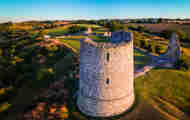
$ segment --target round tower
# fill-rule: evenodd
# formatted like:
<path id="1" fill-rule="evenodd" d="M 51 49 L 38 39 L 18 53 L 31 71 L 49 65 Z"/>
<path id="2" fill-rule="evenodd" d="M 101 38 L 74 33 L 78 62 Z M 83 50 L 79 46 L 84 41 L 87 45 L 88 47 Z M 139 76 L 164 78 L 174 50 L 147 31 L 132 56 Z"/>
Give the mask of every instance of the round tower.
<path id="1" fill-rule="evenodd" d="M 121 32 L 121 35 L 126 37 L 121 37 L 123 40 L 119 42 L 102 43 L 102 42 L 97 43 L 89 39 L 81 40 L 80 55 L 80 72 L 79 91 L 78 95 L 77 104 L 78 108 L 85 114 L 90 116 L 99 117 L 107 117 L 117 115 L 122 113 L 130 109 L 134 102 L 134 74 L 133 41 L 133 37 L 132 33 Z"/>

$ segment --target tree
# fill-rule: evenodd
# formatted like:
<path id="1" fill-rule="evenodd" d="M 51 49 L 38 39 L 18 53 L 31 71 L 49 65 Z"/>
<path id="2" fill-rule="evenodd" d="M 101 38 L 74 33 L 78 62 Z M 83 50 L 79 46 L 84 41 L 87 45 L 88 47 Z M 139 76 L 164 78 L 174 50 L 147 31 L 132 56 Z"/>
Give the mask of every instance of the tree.
<path id="1" fill-rule="evenodd" d="M 157 54 L 161 54 L 161 52 L 163 49 L 164 48 L 160 45 L 156 45 L 155 47 L 155 51 Z"/>
<path id="2" fill-rule="evenodd" d="M 144 48 L 145 46 L 145 41 L 144 40 L 140 40 L 140 48 Z"/>
<path id="3" fill-rule="evenodd" d="M 186 33 L 182 30 L 165 30 L 161 32 L 162 36 L 168 39 L 170 39 L 172 34 L 175 33 L 179 34 L 178 35 L 180 40 L 183 41 L 184 41 L 188 38 Z"/>
<path id="4" fill-rule="evenodd" d="M 179 30 L 176 32 L 179 36 L 180 40 L 184 41 L 187 37 L 187 35 L 183 30 Z"/>

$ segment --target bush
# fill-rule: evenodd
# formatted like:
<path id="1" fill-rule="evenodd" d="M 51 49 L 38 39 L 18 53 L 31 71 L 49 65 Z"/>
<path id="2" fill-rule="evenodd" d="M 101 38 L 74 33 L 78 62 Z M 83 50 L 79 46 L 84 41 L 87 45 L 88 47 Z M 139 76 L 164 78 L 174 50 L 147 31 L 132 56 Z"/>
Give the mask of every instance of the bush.
<path id="1" fill-rule="evenodd" d="M 161 35 L 166 38 L 169 39 L 171 38 L 172 33 L 177 33 L 179 37 L 180 40 L 183 41 L 187 41 L 185 40 L 189 38 L 188 37 L 186 33 L 187 32 L 185 32 L 182 30 L 165 30 L 161 32 Z"/>
<path id="2" fill-rule="evenodd" d="M 130 25 L 129 24 L 128 29 L 133 30 L 137 30 L 138 27 L 135 25 Z"/>
<path id="3" fill-rule="evenodd" d="M 138 25 L 138 29 L 137 27 L 138 31 L 143 32 L 149 32 L 151 31 L 147 29 L 144 25 L 140 25 L 139 27 Z"/>
<path id="4" fill-rule="evenodd" d="M 149 44 L 147 48 L 147 49 L 149 52 L 153 52 L 154 50 L 153 49 L 153 45 L 151 44 Z"/>
<path id="5" fill-rule="evenodd" d="M 189 58 L 188 58 L 183 55 L 181 56 L 179 61 L 177 61 L 176 66 L 177 69 L 184 70 L 184 71 L 189 70 L 190 67 Z"/>
<path id="6" fill-rule="evenodd" d="M 145 42 L 144 49 L 148 49 L 149 45 L 149 42 L 146 40 Z"/>
<path id="7" fill-rule="evenodd" d="M 155 53 L 160 54 L 161 54 L 161 52 L 163 49 L 163 47 L 159 45 L 156 45 L 155 48 Z"/>
<path id="8" fill-rule="evenodd" d="M 140 48 L 144 48 L 145 46 L 145 41 L 144 40 L 140 40 Z"/>
<path id="9" fill-rule="evenodd" d="M 140 47 L 140 41 L 138 40 L 134 40 L 134 44 L 136 47 Z"/>
<path id="10" fill-rule="evenodd" d="M 76 26 L 78 25 L 74 25 L 68 28 L 68 30 L 69 33 L 75 33 L 87 30 L 87 28 L 86 27 Z"/>

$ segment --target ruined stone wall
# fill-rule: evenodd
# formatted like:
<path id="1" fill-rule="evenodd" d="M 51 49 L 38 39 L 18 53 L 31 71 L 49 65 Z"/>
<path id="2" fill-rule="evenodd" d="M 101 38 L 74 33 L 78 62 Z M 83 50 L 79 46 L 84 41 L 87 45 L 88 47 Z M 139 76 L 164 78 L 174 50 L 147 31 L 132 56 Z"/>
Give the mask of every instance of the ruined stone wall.
<path id="1" fill-rule="evenodd" d="M 168 43 L 168 48 L 166 52 L 163 56 L 167 58 L 171 64 L 175 64 L 179 59 L 181 54 L 180 46 L 179 37 L 176 33 L 173 33 Z"/>
<path id="2" fill-rule="evenodd" d="M 79 90 L 79 94 L 77 104 L 80 110 L 86 114 L 92 116 L 112 116 L 117 115 L 129 109 L 132 105 L 134 101 L 134 87 L 133 83 L 134 79 L 134 71 L 133 48 L 133 41 L 131 35 L 131 40 L 127 42 L 122 42 L 118 44 L 110 43 L 97 43 L 89 40 L 81 41 L 80 58 L 80 75 Z"/>

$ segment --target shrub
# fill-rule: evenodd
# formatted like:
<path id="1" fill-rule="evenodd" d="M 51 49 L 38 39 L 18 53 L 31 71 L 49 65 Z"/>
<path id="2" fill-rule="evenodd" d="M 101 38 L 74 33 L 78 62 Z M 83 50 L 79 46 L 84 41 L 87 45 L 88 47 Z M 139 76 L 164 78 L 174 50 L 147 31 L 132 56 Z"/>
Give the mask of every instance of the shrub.
<path id="1" fill-rule="evenodd" d="M 148 49 L 149 45 L 149 43 L 146 39 L 144 46 L 144 49 Z"/>
<path id="2" fill-rule="evenodd" d="M 137 26 L 139 27 L 137 28 L 139 32 L 149 32 L 151 31 L 147 29 L 144 25 L 139 25 L 141 26 Z"/>
<path id="3" fill-rule="evenodd" d="M 134 30 L 137 30 L 138 27 L 135 25 L 130 25 L 129 24 L 128 29 Z"/>
<path id="4" fill-rule="evenodd" d="M 182 55 L 179 60 L 178 62 L 177 60 L 176 67 L 177 69 L 184 70 L 184 71 L 189 70 L 190 67 L 189 58 L 185 57 L 187 56 Z"/>
<path id="5" fill-rule="evenodd" d="M 155 48 L 155 53 L 160 54 L 161 54 L 161 52 L 163 49 L 163 47 L 159 45 L 156 45 Z"/>
<path id="6" fill-rule="evenodd" d="M 187 32 L 185 32 L 182 30 L 165 30 L 161 32 L 162 36 L 168 39 L 170 39 L 172 34 L 173 33 L 177 33 L 179 37 L 179 39 L 182 41 L 186 41 L 184 40 L 188 39 L 188 37 L 186 33 Z"/>
<path id="7" fill-rule="evenodd" d="M 134 44 L 136 47 L 140 47 L 140 40 L 136 40 L 135 39 Z"/>
<path id="8" fill-rule="evenodd" d="M 144 40 L 140 40 L 140 48 L 144 48 L 145 46 L 145 41 Z"/>
<path id="9" fill-rule="evenodd" d="M 151 44 L 149 44 L 147 48 L 147 49 L 149 52 L 153 52 L 154 50 L 153 49 L 153 45 Z"/>
<path id="10" fill-rule="evenodd" d="M 74 25 L 68 28 L 68 30 L 69 33 L 75 33 L 79 32 L 84 31 L 88 28 L 84 27 L 78 26 L 76 25 Z"/>

